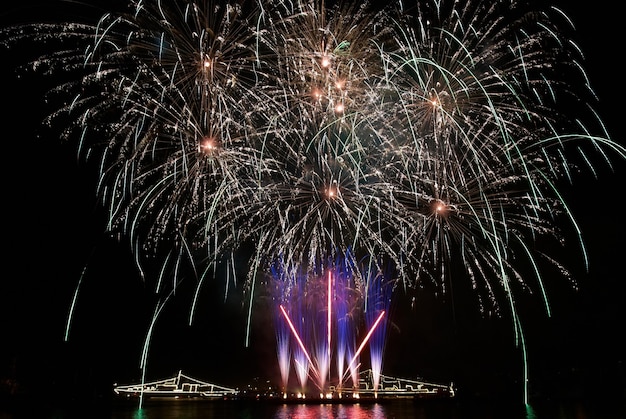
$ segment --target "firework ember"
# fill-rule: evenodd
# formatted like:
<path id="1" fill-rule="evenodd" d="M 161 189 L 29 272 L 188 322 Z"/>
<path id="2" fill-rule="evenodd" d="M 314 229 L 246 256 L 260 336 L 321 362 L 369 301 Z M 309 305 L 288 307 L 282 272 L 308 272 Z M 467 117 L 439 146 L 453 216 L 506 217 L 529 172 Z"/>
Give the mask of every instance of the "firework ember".
<path id="1" fill-rule="evenodd" d="M 51 52 L 34 60 L 28 67 L 63 81 L 50 92 L 50 103 L 58 105 L 45 122 L 62 128 L 64 138 L 76 142 L 80 154 L 100 167 L 98 189 L 109 215 L 107 230 L 129 240 L 142 273 L 154 260 L 158 261 L 156 291 L 169 296 L 187 275 L 196 280 L 191 315 L 203 286 L 225 268 L 235 278 L 242 254 L 246 255 L 245 283 L 250 306 L 262 280 L 277 262 L 284 278 L 314 278 L 338 268 L 329 262 L 350 253 L 360 264 L 352 269 L 356 289 L 365 290 L 374 272 L 389 272 L 388 279 L 405 289 L 429 282 L 445 294 L 457 279 L 471 281 L 481 311 L 500 313 L 503 305 L 521 336 L 516 292 L 539 288 L 548 314 L 550 307 L 544 288 L 544 272 L 555 268 L 569 277 L 566 267 L 544 250 L 561 241 L 564 231 L 580 232 L 559 185 L 575 178 L 575 172 L 592 169 L 594 158 L 610 166 L 612 158 L 626 159 L 626 149 L 609 137 L 587 103 L 593 99 L 576 45 L 565 36 L 572 24 L 559 9 L 529 10 L 522 1 L 457 1 L 419 0 L 410 8 L 398 1 L 379 8 L 368 4 L 296 0 L 189 1 L 130 1 L 129 11 L 105 13 L 95 23 L 29 24 L 2 30 L 0 42 L 10 47 L 40 42 Z M 305 374 L 312 363 L 321 381 L 330 369 L 330 347 L 342 347 L 338 353 L 355 358 L 353 327 L 339 324 L 353 306 L 334 303 L 329 292 L 323 339 L 313 347 L 302 344 L 290 350 Z M 283 306 L 292 331 L 306 342 L 296 320 L 307 307 Z M 290 333 L 279 332 L 282 370 L 287 375 Z M 311 286 L 294 281 L 283 287 L 291 292 Z M 371 328 L 370 346 L 385 327 Z M 333 336 L 330 326 L 335 320 L 341 333 Z M 587 262 L 582 240 L 576 247 Z M 353 364 L 340 365 L 340 377 Z"/>

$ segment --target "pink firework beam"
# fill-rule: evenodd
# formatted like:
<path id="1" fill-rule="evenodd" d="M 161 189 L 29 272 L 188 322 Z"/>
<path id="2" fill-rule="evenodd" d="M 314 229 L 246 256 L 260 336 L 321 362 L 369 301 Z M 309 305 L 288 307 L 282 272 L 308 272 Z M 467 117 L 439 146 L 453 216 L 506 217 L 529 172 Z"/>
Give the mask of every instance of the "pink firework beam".
<path id="1" fill-rule="evenodd" d="M 332 278 L 330 270 L 328 273 L 328 285 L 327 300 L 328 308 L 327 323 L 328 353 L 327 351 L 328 357 L 328 365 L 330 366 L 331 342 L 331 324 L 332 318 L 331 313 L 332 291 Z M 329 370 L 330 373 L 330 367 Z"/>
<path id="2" fill-rule="evenodd" d="M 309 362 L 309 364 L 313 370 L 316 376 L 319 377 L 319 372 L 315 366 L 299 335 L 293 324 L 286 311 L 281 304 L 279 307 L 289 326 L 298 344 L 302 350 L 306 357 Z"/>
<path id="3" fill-rule="evenodd" d="M 347 371 L 351 369 L 350 368 L 359 356 L 361 352 L 369 340 L 374 331 L 384 316 L 386 311 L 382 311 L 379 315 L 377 319 L 372 326 L 356 352 L 347 367 Z"/>

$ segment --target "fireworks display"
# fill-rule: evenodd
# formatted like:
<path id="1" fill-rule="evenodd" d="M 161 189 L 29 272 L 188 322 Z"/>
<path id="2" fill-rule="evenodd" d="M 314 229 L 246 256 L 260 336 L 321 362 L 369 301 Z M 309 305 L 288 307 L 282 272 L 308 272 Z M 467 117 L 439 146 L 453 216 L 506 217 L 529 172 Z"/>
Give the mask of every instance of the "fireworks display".
<path id="1" fill-rule="evenodd" d="M 392 282 L 385 279 L 385 275 L 378 273 L 373 278 L 355 278 L 352 255 L 348 254 L 326 264 L 334 268 L 320 269 L 316 275 L 302 273 L 294 277 L 287 271 L 281 271 L 283 265 L 278 263 L 273 271 L 274 284 L 278 288 L 271 293 L 280 297 L 279 315 L 276 324 L 278 357 L 283 389 L 289 387 L 290 358 L 292 354 L 300 393 L 306 394 L 308 381 L 312 377 L 312 386 L 323 398 L 331 385 L 340 395 L 344 390 L 359 389 L 359 373 L 361 356 L 367 345 L 369 354 L 374 388 L 376 388 L 381 374 L 385 341 L 386 316 L 390 308 Z"/>
<path id="2" fill-rule="evenodd" d="M 305 278 L 324 278 L 324 271 L 344 272 L 339 276 L 358 296 L 369 325 L 377 318 L 367 310 L 367 290 L 383 276 L 401 290 L 428 282 L 445 294 L 456 281 L 471 281 L 481 312 L 499 312 L 504 305 L 519 331 L 515 292 L 538 289 L 549 313 L 549 296 L 544 293 L 544 271 L 559 271 L 568 278 L 567 267 L 549 253 L 551 246 L 565 244 L 563 229 L 582 234 L 560 190 L 581 172 L 594 172 L 595 161 L 610 166 L 612 160 L 626 158 L 626 148 L 611 139 L 589 103 L 594 100 L 577 46 L 566 37 L 573 23 L 557 8 L 530 9 L 524 1 L 455 1 L 419 0 L 413 3 L 392 2 L 385 6 L 317 1 L 248 0 L 215 2 L 195 0 L 131 1 L 128 11 L 105 13 L 94 23 L 30 24 L 4 29 L 1 42 L 10 47 L 36 41 L 50 51 L 27 65 L 60 81 L 48 98 L 57 108 L 45 122 L 63 128 L 63 138 L 76 142 L 80 154 L 100 167 L 98 192 L 108 212 L 107 231 L 129 240 L 142 273 L 157 260 L 156 291 L 168 296 L 185 277 L 196 280 L 191 313 L 207 281 L 217 280 L 221 271 L 228 278 L 244 277 L 250 307 L 261 284 L 269 283 L 278 305 L 296 310 L 293 293 L 314 294 L 315 284 Z M 339 333 L 341 352 L 348 357 L 356 338 L 347 331 Z M 278 343 L 287 358 L 289 332 L 277 327 Z M 329 348 L 315 348 L 330 369 Z M 293 356 L 304 362 L 300 347 L 292 347 Z M 582 240 L 575 246 L 585 261 L 586 253 Z M 344 319 L 349 307 L 335 306 Z"/>

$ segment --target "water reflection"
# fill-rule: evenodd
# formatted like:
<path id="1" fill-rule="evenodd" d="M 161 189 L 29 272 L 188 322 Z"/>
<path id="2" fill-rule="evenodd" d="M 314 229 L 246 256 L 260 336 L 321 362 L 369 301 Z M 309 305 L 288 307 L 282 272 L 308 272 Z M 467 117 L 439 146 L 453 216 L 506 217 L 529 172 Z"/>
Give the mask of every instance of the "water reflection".
<path id="1" fill-rule="evenodd" d="M 281 405 L 252 403 L 248 404 L 212 404 L 172 403 L 173 404 L 147 405 L 141 409 L 134 407 L 125 411 L 118 409 L 113 413 L 112 419 L 204 419 L 254 419 L 258 418 L 279 419 L 377 419 L 400 418 L 426 418 L 421 415 L 415 416 L 415 411 L 409 411 L 406 416 L 398 410 L 398 404 L 391 409 L 391 405 L 376 404 L 287 404 Z"/>
<path id="2" fill-rule="evenodd" d="M 526 404 L 526 419 L 537 419 L 537 417 L 533 408 L 530 404 Z"/>
<path id="3" fill-rule="evenodd" d="M 132 419 L 148 419 L 148 417 L 145 411 L 145 409 L 141 408 L 137 409 L 133 414 L 133 415 Z"/>
<path id="4" fill-rule="evenodd" d="M 278 407 L 273 418 L 276 419 L 386 419 L 387 417 L 383 406 L 379 404 L 365 405 L 350 405 L 334 404 L 332 405 L 283 405 Z"/>
<path id="5" fill-rule="evenodd" d="M 12 408 L 8 412 L 0 402 L 0 419 L 86 419 L 283 419 L 501 419 L 626 419 L 626 399 L 612 400 L 599 402 L 583 401 L 552 402 L 548 401 L 539 402 L 528 405 L 492 401 L 470 400 L 466 402 L 436 403 L 416 403 L 409 401 L 398 401 L 367 404 L 284 404 L 249 402 L 242 403 L 189 401 L 184 400 L 146 403 L 140 410 L 137 404 L 126 403 L 100 406 L 87 406 L 79 404 L 72 404 L 65 406 L 39 406 L 32 404 Z"/>

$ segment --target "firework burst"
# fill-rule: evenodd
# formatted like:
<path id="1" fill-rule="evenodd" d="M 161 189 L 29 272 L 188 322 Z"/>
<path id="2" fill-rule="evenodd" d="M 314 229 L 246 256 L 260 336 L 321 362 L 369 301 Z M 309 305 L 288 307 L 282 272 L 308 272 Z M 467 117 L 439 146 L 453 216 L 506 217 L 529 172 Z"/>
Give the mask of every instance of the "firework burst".
<path id="1" fill-rule="evenodd" d="M 252 249 L 245 281 L 252 300 L 259 275 L 268 275 L 277 262 L 283 272 L 314 274 L 321 264 L 350 252 L 365 263 L 355 269 L 356 278 L 370 278 L 371 272 L 390 271 L 397 286 L 412 287 L 429 280 L 445 292 L 458 270 L 475 285 L 482 310 L 498 310 L 502 296 L 519 330 L 513 288 L 543 288 L 542 265 L 559 263 L 535 248 L 542 239 L 561 238 L 561 227 L 568 223 L 578 233 L 577 223 L 558 189 L 580 166 L 592 168 L 593 156 L 610 165 L 610 157 L 626 158 L 624 146 L 612 141 L 592 113 L 580 117 L 571 108 L 590 110 L 583 98 L 593 97 L 580 62 L 580 51 L 562 34 L 572 23 L 559 9 L 530 10 L 520 1 L 481 2 L 423 1 L 407 10 L 400 2 L 381 8 L 309 1 L 284 2 L 277 0 L 227 2 L 131 0 L 128 13 L 106 13 L 94 24 L 36 24 L 3 29 L 2 42 L 8 46 L 27 41 L 45 42 L 54 51 L 33 61 L 32 68 L 67 79 L 51 92 L 62 100 L 47 122 L 62 122 L 66 139 L 76 139 L 83 156 L 98 160 L 100 179 L 98 190 L 109 212 L 108 230 L 130 238 L 140 269 L 155 257 L 161 264 L 157 289 L 165 294 L 176 288 L 183 274 L 179 267 L 186 261 L 196 280 L 196 296 L 221 263 L 235 271 L 235 256 L 241 249 Z M 598 122 L 599 130 L 585 125 L 581 121 Z M 527 281 L 528 265 L 534 280 Z"/>

